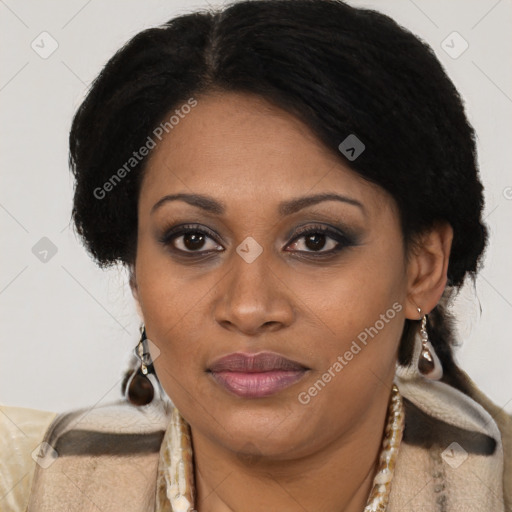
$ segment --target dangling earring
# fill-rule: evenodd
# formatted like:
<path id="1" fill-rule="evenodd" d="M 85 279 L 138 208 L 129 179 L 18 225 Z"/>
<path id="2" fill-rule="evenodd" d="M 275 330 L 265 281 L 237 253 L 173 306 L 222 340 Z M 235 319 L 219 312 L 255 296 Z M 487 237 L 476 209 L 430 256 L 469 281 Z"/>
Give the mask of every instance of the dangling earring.
<path id="1" fill-rule="evenodd" d="M 418 371 L 424 376 L 432 380 L 437 380 L 441 379 L 443 375 L 443 371 L 441 363 L 431 343 L 428 338 L 428 334 L 426 329 L 427 315 L 422 316 L 421 309 L 417 307 L 420 316 L 421 322 L 420 334 L 422 346 L 421 349 L 421 353 L 418 362 Z"/>
<path id="2" fill-rule="evenodd" d="M 131 403 L 138 406 L 147 405 L 153 400 L 155 392 L 153 384 L 149 377 L 153 370 L 151 358 L 147 341 L 146 333 L 144 323 L 141 327 L 141 337 L 139 342 L 134 351 L 136 356 L 140 361 L 140 365 L 134 372 L 127 383 L 126 388 L 126 397 Z"/>

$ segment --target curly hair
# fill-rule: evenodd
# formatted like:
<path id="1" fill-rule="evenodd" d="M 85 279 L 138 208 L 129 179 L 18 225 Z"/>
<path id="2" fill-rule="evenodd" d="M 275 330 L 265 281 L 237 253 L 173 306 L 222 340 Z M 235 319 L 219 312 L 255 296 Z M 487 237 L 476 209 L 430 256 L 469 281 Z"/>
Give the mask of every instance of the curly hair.
<path id="1" fill-rule="evenodd" d="M 70 165 L 75 178 L 73 221 L 89 252 L 102 268 L 118 263 L 132 265 L 136 256 L 138 195 L 147 157 L 140 158 L 107 193 L 97 193 L 130 159 L 177 107 L 214 90 L 254 93 L 298 118 L 308 126 L 329 151 L 365 179 L 387 190 L 397 203 L 406 248 L 421 233 L 439 221 L 449 222 L 454 233 L 448 269 L 448 284 L 444 298 L 449 299 L 453 289 L 459 289 L 468 274 L 475 279 L 489 234 L 482 220 L 483 189 L 478 172 L 474 131 L 466 116 L 462 99 L 430 47 L 389 17 L 373 10 L 352 7 L 339 0 L 251 0 L 232 3 L 217 10 L 203 10 L 176 17 L 158 27 L 144 30 L 131 39 L 104 66 L 75 115 L 70 134 Z M 465 391 L 452 355 L 453 330 L 447 309 L 440 303 L 429 316 L 429 333 L 446 371 L 443 379 Z M 337 147 L 349 134 L 356 134 L 367 148 L 355 161 L 348 161 Z M 406 320 L 398 359 L 404 364 L 409 359 L 413 321 Z"/>

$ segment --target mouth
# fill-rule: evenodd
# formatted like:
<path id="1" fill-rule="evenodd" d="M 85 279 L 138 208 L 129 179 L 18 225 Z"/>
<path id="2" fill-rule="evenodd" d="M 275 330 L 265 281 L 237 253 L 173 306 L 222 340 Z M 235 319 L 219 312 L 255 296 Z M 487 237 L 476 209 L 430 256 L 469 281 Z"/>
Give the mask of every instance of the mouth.
<path id="1" fill-rule="evenodd" d="M 257 354 L 243 353 L 238 352 L 223 357 L 215 361 L 207 370 L 217 384 L 233 394 L 246 398 L 256 398 L 269 396 L 289 387 L 302 379 L 309 369 L 297 362 L 273 352 L 262 352 Z"/>

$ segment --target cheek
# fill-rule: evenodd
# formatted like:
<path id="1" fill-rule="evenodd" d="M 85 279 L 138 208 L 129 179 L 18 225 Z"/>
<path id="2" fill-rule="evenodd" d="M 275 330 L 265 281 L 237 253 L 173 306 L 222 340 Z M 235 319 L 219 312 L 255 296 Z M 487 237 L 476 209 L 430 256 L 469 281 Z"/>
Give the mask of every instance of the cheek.
<path id="1" fill-rule="evenodd" d="M 154 362 L 158 377 L 168 393 L 168 388 L 165 382 L 170 381 L 172 388 L 177 384 L 172 384 L 177 370 L 181 364 L 186 364 L 186 359 L 194 356 L 187 345 L 183 345 L 183 339 L 187 339 L 187 313 L 193 310 L 199 298 L 187 292 L 187 288 L 184 282 L 180 282 L 179 272 L 169 272 L 169 261 L 161 255 L 160 251 L 150 244 L 139 238 L 139 244 L 137 250 L 136 268 L 138 299 L 146 327 L 147 336 L 158 348 L 160 352 Z"/>
<path id="2" fill-rule="evenodd" d="M 187 267 L 173 263 L 168 253 L 152 240 L 148 234 L 144 233 L 139 239 L 137 251 L 136 270 L 138 293 L 141 309 L 147 324 L 153 328 L 155 339 L 157 333 L 159 338 L 166 339 L 173 335 L 172 330 L 181 330 L 181 319 L 199 303 L 203 294 L 201 280 L 191 277 L 198 273 L 191 266 Z"/>
<path id="3" fill-rule="evenodd" d="M 300 390 L 297 399 L 302 406 L 302 427 L 306 430 L 317 431 L 327 424 L 334 425 L 354 424 L 349 419 L 365 417 L 369 405 L 386 390 L 395 370 L 396 354 L 403 327 L 404 311 L 404 300 L 406 292 L 403 261 L 401 254 L 390 249 L 386 243 L 380 250 L 373 253 L 361 251 L 360 256 L 338 272 L 335 277 L 316 280 L 315 292 L 310 294 L 308 300 L 319 320 L 310 333 L 323 332 L 327 335 L 317 340 L 311 353 L 321 363 L 311 377 Z"/>
<path id="4" fill-rule="evenodd" d="M 406 279 L 404 261 L 401 253 L 397 250 L 393 249 L 393 245 L 377 240 L 371 246 L 356 248 L 343 264 L 326 272 L 318 272 L 306 281 L 302 278 L 303 283 L 297 283 L 297 289 L 303 288 L 309 290 L 302 298 L 309 309 L 318 315 L 319 325 L 325 327 L 326 332 L 330 332 L 336 339 L 352 338 L 365 329 L 373 325 L 392 307 L 392 311 L 387 316 L 395 317 L 397 306 L 393 309 L 393 304 L 398 303 L 403 306 L 406 290 Z"/>
<path id="5" fill-rule="evenodd" d="M 369 390 L 380 381 L 387 381 L 394 370 L 396 354 L 403 327 L 404 305 L 407 290 L 405 266 L 400 237 L 390 240 L 389 235 L 384 239 L 375 239 L 366 247 L 359 247 L 352 257 L 346 260 L 346 264 L 332 273 L 311 283 L 309 296 L 305 301 L 318 318 L 318 325 L 325 336 L 315 346 L 316 358 L 321 354 L 321 364 L 316 376 L 321 379 L 326 371 L 337 375 L 329 386 L 333 393 Z M 330 380 L 329 374 L 324 377 Z"/>

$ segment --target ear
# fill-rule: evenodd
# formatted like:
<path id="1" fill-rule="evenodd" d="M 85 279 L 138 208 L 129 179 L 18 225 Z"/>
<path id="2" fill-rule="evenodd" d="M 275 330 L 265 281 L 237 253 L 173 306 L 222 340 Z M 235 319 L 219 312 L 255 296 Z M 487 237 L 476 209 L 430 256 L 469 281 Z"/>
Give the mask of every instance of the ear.
<path id="1" fill-rule="evenodd" d="M 432 228 L 421 234 L 410 249 L 407 271 L 408 290 L 405 308 L 406 318 L 416 320 L 420 318 L 417 308 L 421 308 L 422 314 L 428 314 L 437 305 L 446 287 L 448 266 L 453 237 L 453 228 L 448 222 L 437 222 Z"/>
<path id="2" fill-rule="evenodd" d="M 129 278 L 129 283 L 132 294 L 139 307 L 140 307 L 140 303 L 139 298 L 135 272 L 135 268 L 134 264 L 129 264 L 128 266 Z"/>
<path id="3" fill-rule="evenodd" d="M 139 314 L 141 319 L 144 317 L 142 311 L 138 289 L 135 270 L 135 264 L 129 264 L 128 266 L 129 280 L 129 284 L 131 291 L 136 303 L 136 308 Z"/>

